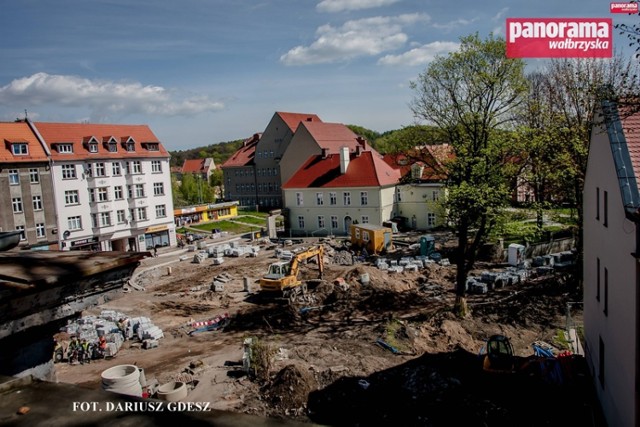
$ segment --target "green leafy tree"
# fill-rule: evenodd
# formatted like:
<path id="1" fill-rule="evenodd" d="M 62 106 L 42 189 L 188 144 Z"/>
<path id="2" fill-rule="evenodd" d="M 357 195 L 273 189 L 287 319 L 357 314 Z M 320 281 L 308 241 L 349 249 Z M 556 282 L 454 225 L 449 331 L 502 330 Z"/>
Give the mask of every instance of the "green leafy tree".
<path id="1" fill-rule="evenodd" d="M 501 209 L 508 195 L 508 181 L 502 169 L 513 154 L 509 152 L 510 142 L 500 130 L 508 128 L 515 112 L 523 102 L 527 87 L 522 60 L 505 58 L 506 46 L 503 39 L 491 35 L 485 40 L 480 40 L 477 34 L 461 38 L 460 50 L 445 57 L 437 57 L 411 86 L 416 93 L 410 105 L 415 117 L 439 128 L 450 142 L 455 156 L 448 164 L 448 194 L 446 204 L 449 222 L 454 226 L 458 237 L 456 260 L 456 312 L 463 317 L 469 313 L 466 301 L 466 278 L 476 259 L 478 250 Z"/>

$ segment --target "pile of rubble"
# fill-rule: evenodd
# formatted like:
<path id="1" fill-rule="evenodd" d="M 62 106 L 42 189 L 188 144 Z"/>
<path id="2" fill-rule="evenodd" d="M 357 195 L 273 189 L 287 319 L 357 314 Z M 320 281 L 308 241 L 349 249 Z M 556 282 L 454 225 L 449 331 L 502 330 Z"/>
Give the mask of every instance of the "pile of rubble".
<path id="1" fill-rule="evenodd" d="M 257 257 L 260 247 L 251 245 L 243 245 L 236 242 L 231 242 L 214 246 L 204 250 L 202 250 L 195 254 L 193 258 L 193 263 L 202 264 L 207 258 L 213 258 L 213 265 L 221 265 L 224 261 L 223 257 L 240 257 L 244 256 L 253 257 Z"/>

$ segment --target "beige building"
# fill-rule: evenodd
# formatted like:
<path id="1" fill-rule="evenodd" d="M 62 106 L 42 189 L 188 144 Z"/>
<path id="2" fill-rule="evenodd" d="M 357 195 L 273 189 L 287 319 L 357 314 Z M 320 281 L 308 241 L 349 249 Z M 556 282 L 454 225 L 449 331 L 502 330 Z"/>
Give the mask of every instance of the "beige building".
<path id="1" fill-rule="evenodd" d="M 621 119 L 614 103 L 605 102 L 591 134 L 584 190 L 584 261 L 583 266 L 584 288 L 584 309 L 585 355 L 593 377 L 595 389 L 608 425 L 619 427 L 639 426 L 639 339 L 639 300 L 640 271 L 638 261 L 640 250 L 639 216 L 640 200 L 638 181 L 640 174 L 640 113 Z"/>

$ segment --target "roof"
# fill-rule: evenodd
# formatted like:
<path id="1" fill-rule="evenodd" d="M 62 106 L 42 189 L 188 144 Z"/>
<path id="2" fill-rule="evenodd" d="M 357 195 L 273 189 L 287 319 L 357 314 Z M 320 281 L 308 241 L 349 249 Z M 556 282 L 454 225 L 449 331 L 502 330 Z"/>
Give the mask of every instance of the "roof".
<path id="1" fill-rule="evenodd" d="M 325 158 L 321 155 L 315 155 L 310 157 L 282 187 L 286 189 L 297 188 L 338 188 L 361 187 L 377 187 L 397 184 L 401 173 L 388 165 L 376 151 L 362 151 L 359 156 L 355 153 L 350 153 L 350 160 L 346 173 L 340 174 L 340 154 L 330 154 Z"/>
<path id="2" fill-rule="evenodd" d="M 292 132 L 295 132 L 300 122 L 323 122 L 316 114 L 281 112 L 274 113 L 279 116 L 285 122 Z"/>
<path id="3" fill-rule="evenodd" d="M 0 162 L 9 162 L 16 163 L 49 161 L 44 148 L 34 133 L 26 122 L 4 122 L 0 124 L 0 137 L 2 144 L 0 147 Z M 12 148 L 13 143 L 26 143 L 28 146 L 28 154 L 24 155 L 13 155 Z"/>
<path id="4" fill-rule="evenodd" d="M 308 122 L 299 122 L 298 128 L 305 128 L 321 148 L 329 149 L 329 152 L 338 153 L 340 148 L 344 146 L 349 147 L 350 151 L 355 151 L 355 147 L 359 145 L 358 136 L 345 125 L 340 123 Z"/>
<path id="5" fill-rule="evenodd" d="M 209 166 L 214 162 L 207 162 L 207 159 L 201 158 L 203 159 L 186 159 L 183 164 L 182 169 L 182 173 L 206 173 L 210 169 Z"/>
<path id="6" fill-rule="evenodd" d="M 236 167 L 240 167 L 252 165 L 254 161 L 256 146 L 260 139 L 262 133 L 256 133 L 251 137 L 244 140 L 242 146 L 220 166 L 221 168 Z"/>
<path id="7" fill-rule="evenodd" d="M 56 160 L 82 160 L 93 157 L 98 158 L 108 158 L 169 157 L 168 153 L 156 136 L 147 125 L 94 124 L 88 123 L 67 123 L 35 122 L 34 126 L 50 149 L 52 158 Z M 65 154 L 60 153 L 51 147 L 60 143 L 73 144 L 73 153 Z M 88 143 L 92 141 L 97 142 L 97 153 L 89 152 Z M 134 151 L 126 151 L 122 146 L 128 142 L 135 142 Z M 107 147 L 109 142 L 117 143 L 117 152 L 110 152 Z M 146 144 L 157 144 L 157 150 L 150 150 Z"/>
<path id="8" fill-rule="evenodd" d="M 447 179 L 446 168 L 446 164 L 448 160 L 453 159 L 455 155 L 452 148 L 449 144 L 438 144 L 436 145 L 426 145 L 421 147 L 417 147 L 407 153 L 388 153 L 384 155 L 385 162 L 395 169 L 399 170 L 403 178 L 407 177 L 411 177 L 411 168 L 413 164 L 417 164 L 423 167 L 422 173 L 420 179 L 426 181 L 439 181 Z"/>

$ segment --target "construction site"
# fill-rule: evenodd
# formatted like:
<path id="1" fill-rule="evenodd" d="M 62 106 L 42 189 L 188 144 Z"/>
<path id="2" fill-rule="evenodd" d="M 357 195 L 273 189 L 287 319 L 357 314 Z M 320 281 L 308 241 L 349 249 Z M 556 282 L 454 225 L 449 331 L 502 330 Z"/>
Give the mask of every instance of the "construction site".
<path id="1" fill-rule="evenodd" d="M 111 373 L 134 366 L 137 386 L 123 394 L 150 401 L 207 402 L 211 410 L 252 416 L 280 422 L 325 425 L 378 425 L 429 426 L 452 425 L 507 426 L 600 425 L 598 409 L 579 341 L 582 316 L 581 293 L 566 262 L 567 253 L 514 262 L 479 262 L 470 274 L 467 299 L 471 314 L 463 319 L 454 314 L 456 268 L 447 258 L 448 235 L 427 241 L 412 235 L 413 244 L 397 245 L 379 254 L 357 248 L 344 239 L 271 240 L 229 236 L 218 239 L 207 238 L 182 248 L 164 248 L 143 258 L 116 296 L 83 309 L 81 316 L 59 327 L 52 337 L 53 383 L 74 385 L 83 390 L 109 390 L 104 379 Z M 82 357 L 69 350 L 71 340 L 90 342 L 93 350 Z"/>

